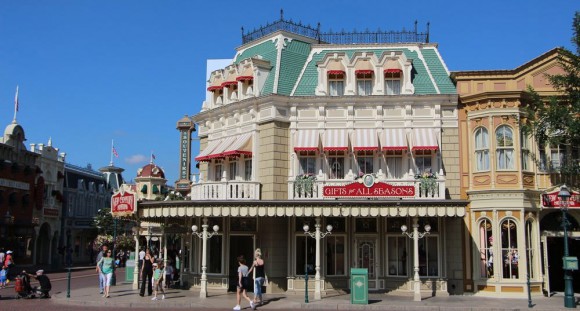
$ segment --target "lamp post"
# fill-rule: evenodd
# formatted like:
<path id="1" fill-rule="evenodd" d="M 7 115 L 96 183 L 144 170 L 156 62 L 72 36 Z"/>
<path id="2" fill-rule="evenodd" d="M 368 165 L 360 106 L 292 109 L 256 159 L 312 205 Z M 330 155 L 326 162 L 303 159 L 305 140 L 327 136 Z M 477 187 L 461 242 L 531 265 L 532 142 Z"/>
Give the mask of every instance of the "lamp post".
<path id="1" fill-rule="evenodd" d="M 133 280 L 132 289 L 136 290 L 137 288 L 138 290 L 139 278 L 140 267 L 139 264 L 139 227 L 135 226 L 133 227 L 132 228 L 132 232 L 135 242 L 134 263 Z"/>
<path id="2" fill-rule="evenodd" d="M 416 216 L 413 221 L 413 232 L 411 233 L 407 232 L 407 226 L 402 224 L 401 229 L 402 233 L 413 239 L 414 267 L 413 287 L 414 295 L 414 301 L 421 301 L 420 283 L 419 268 L 419 255 L 418 240 L 428 234 L 431 229 L 430 225 L 425 225 L 424 228 L 425 231 L 421 233 L 418 229 L 419 229 L 418 219 Z"/>
<path id="3" fill-rule="evenodd" d="M 564 254 L 563 263 L 569 255 L 568 242 L 568 234 L 567 229 L 568 225 L 567 214 L 569 202 L 571 195 L 566 185 L 562 185 L 560 189 L 558 196 L 561 201 L 560 207 L 562 212 L 562 225 L 564 232 L 563 239 L 564 237 Z M 573 287 L 573 281 L 572 272 L 564 263 L 564 283 L 565 287 L 564 294 L 564 306 L 567 308 L 575 308 L 575 301 Z"/>
<path id="4" fill-rule="evenodd" d="M 214 224 L 213 228 L 213 232 L 209 233 L 207 229 L 208 229 L 207 218 L 203 218 L 202 233 L 197 232 L 198 228 L 197 225 L 193 225 L 191 228 L 194 235 L 202 239 L 202 267 L 201 281 L 200 298 L 207 298 L 207 276 L 206 272 L 207 268 L 206 264 L 207 244 L 207 240 L 217 234 L 219 230 L 219 226 Z"/>
<path id="5" fill-rule="evenodd" d="M 315 232 L 313 233 L 309 231 L 309 226 L 304 224 L 303 228 L 304 232 L 308 235 L 316 240 L 315 259 L 315 299 L 320 301 L 321 297 L 320 271 L 320 240 L 330 234 L 333 228 L 331 224 L 326 227 L 327 231 L 325 232 L 321 232 L 320 218 L 316 217 Z M 305 301 L 308 302 L 307 286 L 306 288 Z M 307 270 L 306 273 L 307 276 Z"/>
<path id="6" fill-rule="evenodd" d="M 66 297 L 70 299 L 71 279 L 71 265 L 72 265 L 70 257 L 70 243 L 71 233 L 70 229 L 67 229 L 66 233 L 67 239 L 67 247 L 66 251 L 67 255 L 67 293 Z"/>

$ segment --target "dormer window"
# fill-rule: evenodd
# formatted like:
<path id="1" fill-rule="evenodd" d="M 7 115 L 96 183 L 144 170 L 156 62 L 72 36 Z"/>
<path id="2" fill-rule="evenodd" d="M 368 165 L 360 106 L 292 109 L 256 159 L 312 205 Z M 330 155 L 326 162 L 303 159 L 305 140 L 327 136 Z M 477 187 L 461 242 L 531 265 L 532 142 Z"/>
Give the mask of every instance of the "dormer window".
<path id="1" fill-rule="evenodd" d="M 345 72 L 341 70 L 329 70 L 328 73 L 329 95 L 332 96 L 340 96 L 344 95 L 344 90 Z"/>
<path id="2" fill-rule="evenodd" d="M 357 85 L 357 94 L 360 95 L 372 95 L 373 70 L 356 70 L 355 73 L 356 73 Z"/>
<path id="3" fill-rule="evenodd" d="M 400 95 L 401 93 L 401 83 L 402 71 L 399 69 L 385 69 L 384 73 L 385 81 L 385 89 L 386 95 Z"/>

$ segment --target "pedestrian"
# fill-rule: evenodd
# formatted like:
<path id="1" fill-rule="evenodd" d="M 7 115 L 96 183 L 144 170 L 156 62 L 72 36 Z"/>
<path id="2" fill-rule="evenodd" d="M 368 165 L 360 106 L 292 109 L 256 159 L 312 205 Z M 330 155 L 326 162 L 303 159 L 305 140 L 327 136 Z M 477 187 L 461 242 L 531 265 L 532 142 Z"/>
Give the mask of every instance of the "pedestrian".
<path id="1" fill-rule="evenodd" d="M 5 288 L 7 283 L 7 271 L 8 273 L 7 267 L 3 265 L 1 270 L 0 271 L 0 286 L 1 288 Z"/>
<path id="2" fill-rule="evenodd" d="M 97 270 L 104 275 L 104 292 L 103 297 L 108 298 L 110 297 L 109 292 L 110 289 L 112 276 L 114 268 L 114 261 L 112 257 L 112 251 L 108 249 L 104 255 L 97 264 Z"/>
<path id="3" fill-rule="evenodd" d="M 159 289 L 162 293 L 161 299 L 164 300 L 165 298 L 165 292 L 163 286 L 163 264 L 153 263 L 153 267 L 154 271 L 153 275 L 154 289 L 154 296 L 151 300 L 158 300 L 157 296 Z"/>
<path id="4" fill-rule="evenodd" d="M 143 297 L 145 293 L 145 285 L 147 287 L 148 296 L 151 296 L 153 291 L 152 286 L 153 267 L 154 259 L 149 249 L 147 249 L 143 260 L 143 264 L 141 270 L 141 278 L 142 282 L 141 283 L 140 296 Z"/>
<path id="5" fill-rule="evenodd" d="M 98 272 L 99 280 L 99 294 L 104 294 L 105 281 L 104 276 L 100 271 L 99 273 L 99 269 L 98 264 L 96 270 Z M 104 255 L 108 250 L 108 246 L 104 244 L 101 247 L 101 251 L 97 254 L 96 261 L 94 261 L 98 263 L 104 256 Z"/>
<path id="6" fill-rule="evenodd" d="M 237 296 L 236 294 L 237 301 L 237 305 L 232 310 L 242 310 L 240 305 L 242 296 L 249 302 L 252 309 L 256 308 L 255 307 L 253 301 L 248 297 L 246 292 L 249 286 L 248 273 L 249 269 L 243 256 L 239 256 L 237 259 L 239 265 L 238 269 L 238 273 Z"/>
<path id="7" fill-rule="evenodd" d="M 5 256 L 5 252 L 4 248 L 0 248 L 0 264 L 2 265 L 4 264 Z"/>
<path id="8" fill-rule="evenodd" d="M 7 280 L 10 280 L 12 277 L 13 276 L 12 271 L 14 271 L 15 265 L 12 252 L 11 250 L 8 250 L 6 253 L 4 261 L 4 266 L 8 267 L 7 268 Z"/>
<path id="9" fill-rule="evenodd" d="M 52 288 L 50 280 L 44 273 L 44 270 L 37 270 L 35 274 L 29 274 L 25 271 L 21 271 L 31 277 L 35 278 L 39 283 L 39 286 L 34 288 L 35 292 L 39 293 L 40 294 L 40 298 L 50 298 L 50 291 Z"/>
<path id="10" fill-rule="evenodd" d="M 262 253 L 260 248 L 257 248 L 254 253 L 255 258 L 251 268 L 248 273 L 255 272 L 254 277 L 254 291 L 253 304 L 252 309 L 255 309 L 255 305 L 261 305 L 263 302 L 262 291 L 262 287 L 264 284 L 265 278 L 264 261 L 262 258 Z"/>
<path id="11" fill-rule="evenodd" d="M 166 287 L 169 288 L 171 287 L 173 281 L 174 269 L 171 263 L 172 262 L 168 260 L 167 262 L 167 266 L 165 268 L 165 277 Z"/>
<path id="12" fill-rule="evenodd" d="M 137 268 L 141 269 L 142 268 L 143 260 L 145 256 L 146 253 L 144 249 L 142 247 L 139 253 L 138 252 L 139 258 L 139 267 Z"/>

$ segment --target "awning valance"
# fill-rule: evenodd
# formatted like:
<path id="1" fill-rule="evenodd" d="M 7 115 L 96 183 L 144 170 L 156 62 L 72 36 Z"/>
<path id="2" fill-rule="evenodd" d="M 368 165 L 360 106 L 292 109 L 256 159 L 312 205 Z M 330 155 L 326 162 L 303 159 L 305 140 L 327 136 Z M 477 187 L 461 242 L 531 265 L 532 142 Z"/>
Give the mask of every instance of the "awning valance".
<path id="1" fill-rule="evenodd" d="M 237 81 L 235 80 L 233 81 L 227 81 L 222 83 L 221 86 L 224 87 L 237 86 Z"/>
<path id="2" fill-rule="evenodd" d="M 396 69 L 392 68 L 390 69 L 386 69 L 385 68 L 384 73 L 400 73 L 403 71 L 400 69 Z"/>
<path id="3" fill-rule="evenodd" d="M 252 133 L 246 133 L 234 137 L 233 141 L 226 146 L 221 154 L 225 157 L 225 156 L 232 157 L 244 155 L 250 156 L 252 155 L 251 148 L 251 144 L 250 146 L 251 141 Z"/>
<path id="4" fill-rule="evenodd" d="M 412 150 L 438 150 L 439 147 L 437 141 L 436 136 L 435 129 L 431 128 L 420 128 L 418 129 L 413 129 Z"/>
<path id="5" fill-rule="evenodd" d="M 381 135 L 381 144 L 382 150 L 408 150 L 408 145 L 405 133 L 405 129 L 386 129 L 383 131 L 383 135 Z"/>
<path id="6" fill-rule="evenodd" d="M 335 217 L 347 217 L 351 216 L 358 217 L 412 217 L 416 216 L 421 217 L 463 217 L 465 214 L 465 207 L 461 205 L 437 206 L 344 206 L 325 207 L 270 205 L 269 203 L 262 206 L 183 206 L 151 207 L 140 205 L 141 217 L 145 218 L 178 217 L 222 217 L 226 216 L 237 217 L 281 217 L 285 216 L 292 217 L 308 217 L 312 216 Z"/>
<path id="7" fill-rule="evenodd" d="M 213 85 L 215 86 L 211 86 L 207 88 L 208 91 L 215 92 L 215 91 L 223 89 L 223 86 L 219 85 Z"/>
<path id="8" fill-rule="evenodd" d="M 352 142 L 354 152 L 355 151 L 369 151 L 378 150 L 378 144 L 377 131 L 374 129 L 356 129 L 354 132 L 351 142 Z"/>
<path id="9" fill-rule="evenodd" d="M 367 75 L 372 74 L 375 72 L 372 70 L 360 69 L 362 70 L 355 70 L 355 74 L 360 75 Z"/>
<path id="10" fill-rule="evenodd" d="M 236 81 L 248 81 L 253 80 L 253 76 L 240 76 L 236 78 Z"/>
<path id="11" fill-rule="evenodd" d="M 331 129 L 326 131 L 324 134 L 323 149 L 325 151 L 348 151 L 348 134 L 347 130 L 343 129 Z"/>
<path id="12" fill-rule="evenodd" d="M 319 150 L 319 135 L 318 130 L 314 129 L 310 129 L 306 130 L 298 130 L 296 134 L 296 138 L 294 148 L 295 152 L 302 151 L 315 151 Z"/>
<path id="13" fill-rule="evenodd" d="M 345 73 L 345 71 L 343 70 L 328 70 L 327 73 L 329 75 L 342 75 L 340 74 L 344 75 Z"/>
<path id="14" fill-rule="evenodd" d="M 212 152 L 214 150 L 219 146 L 219 144 L 223 142 L 223 140 L 219 139 L 212 141 L 208 143 L 207 147 L 201 151 L 199 155 L 195 158 L 195 161 L 208 161 L 210 160 L 209 156 Z"/>

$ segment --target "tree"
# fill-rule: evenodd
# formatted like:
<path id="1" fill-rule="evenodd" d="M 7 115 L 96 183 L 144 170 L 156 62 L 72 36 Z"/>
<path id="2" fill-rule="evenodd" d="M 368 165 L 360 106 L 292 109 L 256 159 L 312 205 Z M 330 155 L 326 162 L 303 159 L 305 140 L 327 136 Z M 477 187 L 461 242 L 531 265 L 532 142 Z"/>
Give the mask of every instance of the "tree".
<path id="1" fill-rule="evenodd" d="M 98 210 L 93 222 L 93 226 L 97 229 L 99 234 L 104 235 L 108 235 L 113 236 L 115 228 L 114 219 L 111 213 L 110 208 L 102 208 Z M 117 218 L 117 233 L 118 235 L 125 231 L 125 229 L 132 227 L 135 221 L 129 219 L 121 218 Z"/>
<path id="2" fill-rule="evenodd" d="M 546 76 L 554 88 L 560 94 L 547 99 L 542 97 L 530 86 L 525 95 L 526 110 L 522 129 L 523 133 L 534 138 L 539 146 L 562 146 L 563 153 L 558 166 L 549 168 L 554 172 L 560 174 L 562 181 L 578 186 L 577 176 L 580 172 L 580 81 L 580 11 L 577 11 L 573 19 L 573 36 L 571 41 L 575 47 L 575 51 L 571 51 L 564 48 L 558 48 L 558 62 L 565 73 Z"/>

